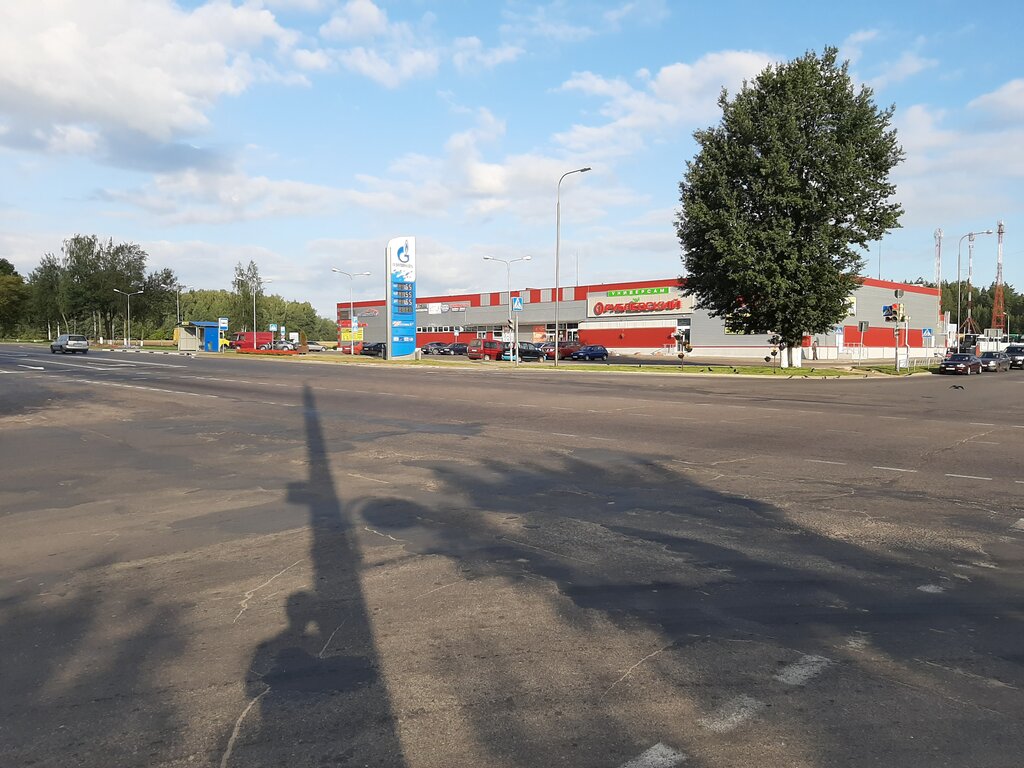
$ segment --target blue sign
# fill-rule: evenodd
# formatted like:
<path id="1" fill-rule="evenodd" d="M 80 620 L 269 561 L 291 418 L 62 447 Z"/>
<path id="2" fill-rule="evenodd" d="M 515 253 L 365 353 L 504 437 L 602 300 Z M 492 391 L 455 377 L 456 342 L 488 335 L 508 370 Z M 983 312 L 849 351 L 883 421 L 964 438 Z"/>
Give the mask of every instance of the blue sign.
<path id="1" fill-rule="evenodd" d="M 523 299 L 520 295 L 516 297 L 512 297 L 511 301 L 512 301 L 511 307 L 512 311 L 522 311 L 524 307 Z"/>
<path id="2" fill-rule="evenodd" d="M 933 338 L 933 328 L 922 328 L 922 338 Z"/>
<path id="3" fill-rule="evenodd" d="M 278 329 L 278 325 L 275 323 L 271 323 L 268 328 L 270 332 L 276 332 Z"/>
<path id="4" fill-rule="evenodd" d="M 386 256 L 386 266 L 388 277 L 389 355 L 393 358 L 413 355 L 417 349 L 415 330 L 416 326 L 415 253 L 415 237 L 401 237 L 392 239 L 387 243 Z"/>
<path id="5" fill-rule="evenodd" d="M 218 330 L 227 330 L 229 327 L 229 317 L 218 317 Z"/>

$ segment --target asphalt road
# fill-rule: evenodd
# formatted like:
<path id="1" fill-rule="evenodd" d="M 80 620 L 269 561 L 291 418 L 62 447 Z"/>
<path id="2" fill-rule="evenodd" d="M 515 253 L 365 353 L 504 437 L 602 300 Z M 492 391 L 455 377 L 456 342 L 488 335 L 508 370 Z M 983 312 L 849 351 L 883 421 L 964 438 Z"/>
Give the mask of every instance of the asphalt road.
<path id="1" fill-rule="evenodd" d="M 25 346 L 0 344 L 0 766 L 393 766 L 397 768 L 646 768 L 752 766 L 1020 767 L 1024 747 L 1024 371 L 955 378 L 788 380 L 542 370 L 496 365 L 450 368 L 103 352 L 61 357 Z"/>

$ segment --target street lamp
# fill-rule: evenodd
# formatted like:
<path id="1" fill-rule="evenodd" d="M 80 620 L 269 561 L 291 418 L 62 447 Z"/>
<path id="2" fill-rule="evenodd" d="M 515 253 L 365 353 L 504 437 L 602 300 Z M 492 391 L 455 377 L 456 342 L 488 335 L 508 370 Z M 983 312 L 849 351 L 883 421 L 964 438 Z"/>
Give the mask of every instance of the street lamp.
<path id="1" fill-rule="evenodd" d="M 113 290 L 117 293 L 127 296 L 127 315 L 126 328 L 125 347 L 130 347 L 130 338 L 131 334 L 130 321 L 130 300 L 131 296 L 141 294 L 145 291 L 141 290 L 134 292 L 127 292 L 114 288 Z"/>
<path id="2" fill-rule="evenodd" d="M 556 187 L 556 243 L 555 266 L 555 287 L 554 310 L 555 337 L 554 342 L 554 363 L 556 367 L 558 363 L 559 323 L 559 302 L 560 298 L 559 275 L 560 241 L 560 185 L 566 176 L 576 173 L 582 173 L 590 171 L 591 167 L 583 167 L 564 173 L 560 178 Z"/>
<path id="3" fill-rule="evenodd" d="M 354 313 L 354 307 L 353 288 L 355 276 L 369 276 L 371 272 L 364 272 L 352 273 L 336 268 L 332 268 L 332 272 L 345 275 L 350 278 L 350 356 L 354 356 L 355 340 L 355 332 L 357 325 Z"/>
<path id="4" fill-rule="evenodd" d="M 189 287 L 185 285 L 178 284 L 176 294 L 176 320 L 179 325 L 182 320 L 180 310 L 180 296 L 182 289 Z"/>
<path id="5" fill-rule="evenodd" d="M 258 290 L 265 284 L 273 283 L 273 280 L 269 279 L 260 281 L 258 277 L 252 284 L 253 306 L 254 325 L 253 328 L 253 349 L 257 350 L 257 336 L 258 332 L 256 308 L 256 298 Z"/>
<path id="6" fill-rule="evenodd" d="M 506 264 L 508 299 L 508 327 L 511 332 L 512 328 L 511 273 L 511 263 L 522 261 L 529 261 L 533 258 L 529 255 L 519 258 L 508 260 L 486 255 L 482 259 L 497 261 Z M 517 362 L 518 335 L 517 333 L 513 335 L 512 345 L 510 349 L 510 360 Z"/>
<path id="7" fill-rule="evenodd" d="M 973 248 L 973 243 L 975 236 L 983 234 L 993 234 L 993 229 L 976 232 L 970 232 L 964 235 L 959 239 L 958 246 L 957 271 L 957 311 L 956 334 L 956 341 L 958 350 L 960 346 L 961 296 L 961 248 L 963 240 L 969 238 L 969 250 Z M 939 287 L 941 292 L 941 285 Z"/>

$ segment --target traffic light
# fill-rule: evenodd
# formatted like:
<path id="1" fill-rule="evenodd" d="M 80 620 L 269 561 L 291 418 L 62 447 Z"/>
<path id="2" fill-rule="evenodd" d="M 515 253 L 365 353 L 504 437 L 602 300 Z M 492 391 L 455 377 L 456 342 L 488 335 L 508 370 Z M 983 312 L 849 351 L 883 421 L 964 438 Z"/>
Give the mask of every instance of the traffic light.
<path id="1" fill-rule="evenodd" d="M 905 309 L 905 304 L 899 303 L 894 305 L 896 310 L 896 318 L 897 322 L 903 322 L 907 320 Z"/>

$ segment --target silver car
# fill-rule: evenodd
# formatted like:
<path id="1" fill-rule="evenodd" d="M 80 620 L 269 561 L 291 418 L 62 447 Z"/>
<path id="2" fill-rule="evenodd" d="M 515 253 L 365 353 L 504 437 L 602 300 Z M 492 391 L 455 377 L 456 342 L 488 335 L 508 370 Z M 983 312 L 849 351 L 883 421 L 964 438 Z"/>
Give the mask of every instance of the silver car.
<path id="1" fill-rule="evenodd" d="M 59 351 L 63 354 L 80 352 L 86 355 L 89 349 L 89 343 L 87 337 L 83 335 L 71 334 L 61 334 L 50 346 L 51 353 L 55 354 Z"/>

